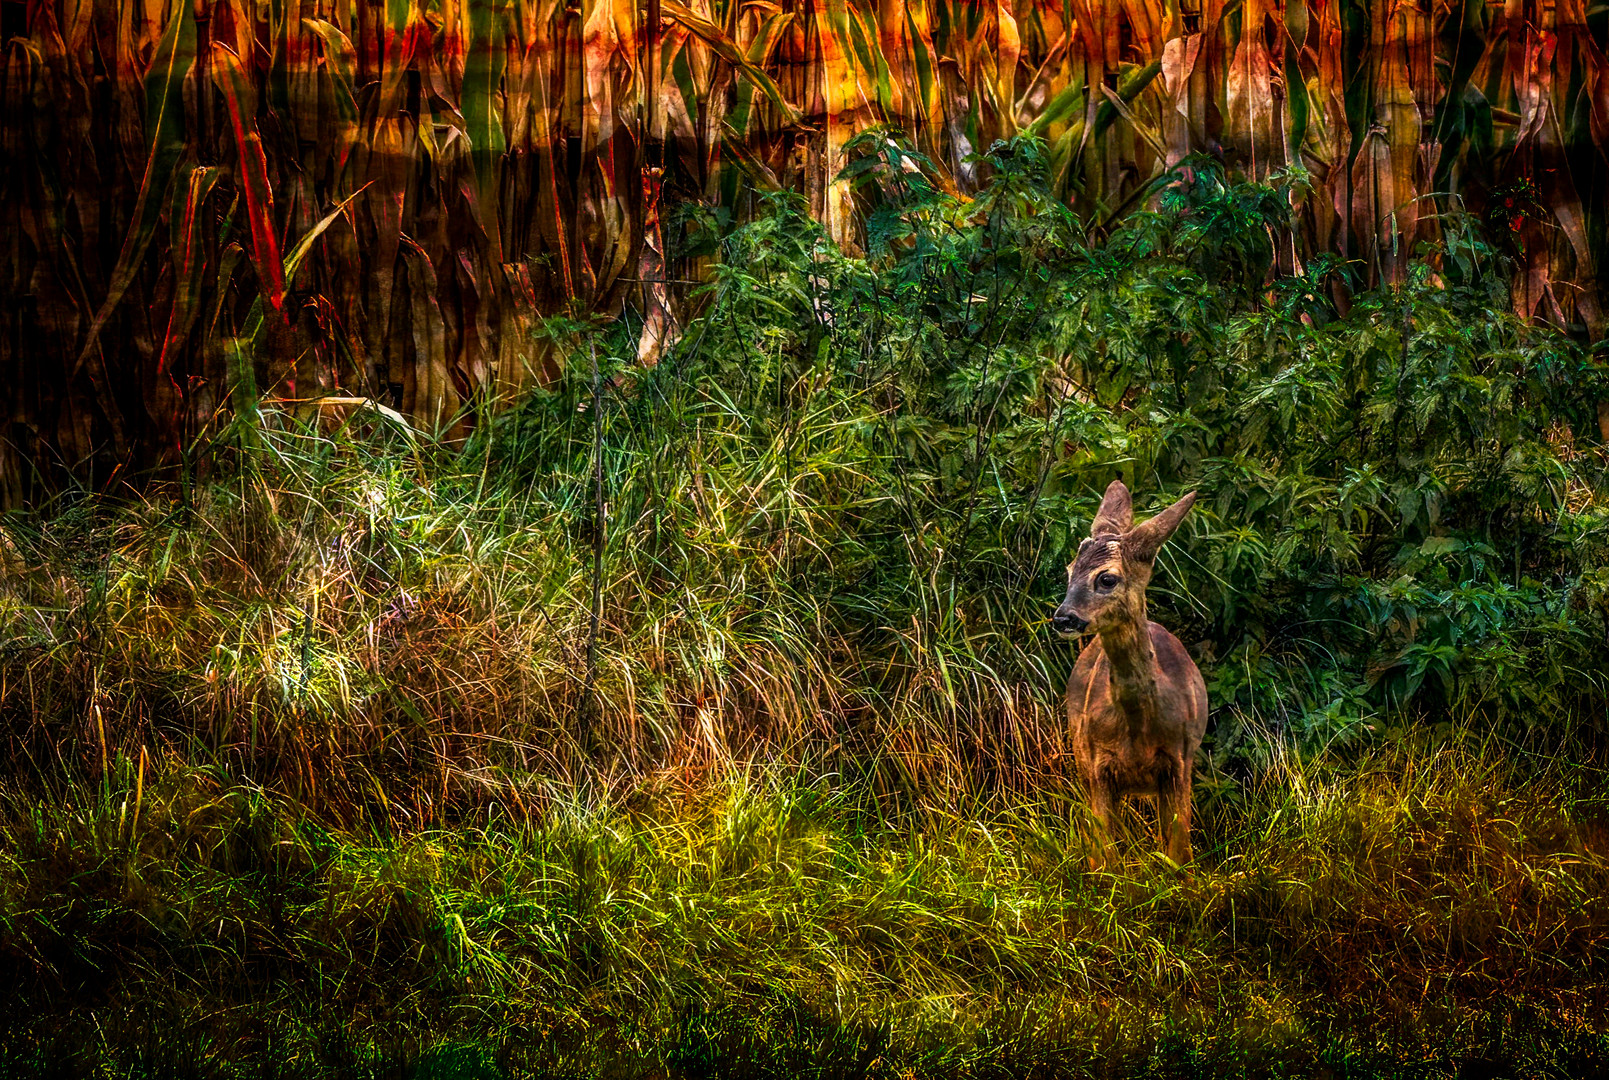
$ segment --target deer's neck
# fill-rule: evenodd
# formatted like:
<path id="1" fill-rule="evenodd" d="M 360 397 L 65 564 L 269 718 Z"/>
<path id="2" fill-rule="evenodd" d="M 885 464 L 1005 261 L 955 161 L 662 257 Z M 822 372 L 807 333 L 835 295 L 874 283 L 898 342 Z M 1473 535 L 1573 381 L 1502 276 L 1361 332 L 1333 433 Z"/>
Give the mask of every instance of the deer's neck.
<path id="1" fill-rule="evenodd" d="M 1142 602 L 1137 611 L 1129 611 L 1121 618 L 1108 623 L 1099 632 L 1104 652 L 1111 665 L 1110 686 L 1114 700 L 1133 728 L 1144 727 L 1157 714 L 1156 658 L 1152 644 L 1146 607 Z"/>

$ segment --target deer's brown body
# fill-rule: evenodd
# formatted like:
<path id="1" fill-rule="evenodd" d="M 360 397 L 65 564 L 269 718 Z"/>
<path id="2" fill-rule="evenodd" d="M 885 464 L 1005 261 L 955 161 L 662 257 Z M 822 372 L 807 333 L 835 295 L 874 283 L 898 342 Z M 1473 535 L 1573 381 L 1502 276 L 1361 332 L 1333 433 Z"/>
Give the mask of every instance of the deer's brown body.
<path id="1" fill-rule="evenodd" d="M 1190 859 L 1191 784 L 1194 758 L 1207 724 L 1207 694 L 1201 673 L 1177 638 L 1147 617 L 1145 595 L 1156 553 L 1193 503 L 1193 493 L 1141 525 L 1133 526 L 1129 492 L 1118 480 L 1109 487 L 1090 534 L 1069 569 L 1069 589 L 1052 622 L 1065 637 L 1092 628 L 1097 638 L 1083 649 L 1069 681 L 1067 707 L 1072 752 L 1093 810 L 1110 844 L 1112 815 L 1124 795 L 1153 795 L 1157 797 L 1159 840 L 1168 856 L 1180 864 Z"/>

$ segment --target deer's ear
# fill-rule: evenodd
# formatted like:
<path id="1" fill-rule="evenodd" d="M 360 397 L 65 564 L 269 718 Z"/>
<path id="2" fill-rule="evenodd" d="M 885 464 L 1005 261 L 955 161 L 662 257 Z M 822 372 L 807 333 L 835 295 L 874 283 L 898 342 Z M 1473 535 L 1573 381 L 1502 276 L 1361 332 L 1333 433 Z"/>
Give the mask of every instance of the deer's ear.
<path id="1" fill-rule="evenodd" d="M 1126 533 L 1132 524 L 1132 505 L 1130 492 L 1121 480 L 1113 480 L 1106 490 L 1102 502 L 1091 527 L 1091 537 Z"/>
<path id="2" fill-rule="evenodd" d="M 1124 554 L 1133 561 L 1148 563 L 1153 562 L 1161 546 L 1176 529 L 1195 501 L 1197 493 L 1191 492 L 1148 520 L 1130 530 L 1124 538 Z"/>

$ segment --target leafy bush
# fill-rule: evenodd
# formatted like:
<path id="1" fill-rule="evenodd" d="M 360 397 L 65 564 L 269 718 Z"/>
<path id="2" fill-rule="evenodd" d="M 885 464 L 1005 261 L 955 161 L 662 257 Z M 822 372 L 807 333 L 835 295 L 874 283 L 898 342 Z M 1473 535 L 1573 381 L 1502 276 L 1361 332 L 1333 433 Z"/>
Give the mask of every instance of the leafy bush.
<path id="1" fill-rule="evenodd" d="M 1559 733 L 1579 722 L 1602 727 L 1606 700 L 1604 607 L 1609 591 L 1605 456 L 1593 412 L 1609 391 L 1609 370 L 1574 341 L 1508 313 L 1509 265 L 1464 216 L 1443 220 L 1441 245 L 1424 251 L 1405 284 L 1350 296 L 1349 267 L 1332 258 L 1278 273 L 1299 173 L 1270 186 L 1228 182 L 1212 161 L 1191 160 L 1150 191 L 1151 204 L 1102 237 L 1086 234 L 1041 185 L 1042 149 L 1030 139 L 996 146 L 982 163 L 994 178 L 976 202 L 959 202 L 928 181 L 928 162 L 884 135 L 858 139 L 851 168 L 866 218 L 867 259 L 844 258 L 788 194 L 773 196 L 764 215 L 725 234 L 704 313 L 658 370 L 635 374 L 607 427 L 615 520 L 632 524 L 627 542 L 656 551 L 689 527 L 710 469 L 754 486 L 756 512 L 727 523 L 731 553 L 771 551 L 786 571 L 751 603 L 781 619 L 791 581 L 819 616 L 854 629 L 863 665 L 897 673 L 914 634 L 950 645 L 1002 677 L 1046 681 L 1042 658 L 1057 648 L 1044 623 L 1062 588 L 1062 570 L 1114 474 L 1157 508 L 1192 487 L 1204 497 L 1163 558 L 1152 611 L 1196 650 L 1208 674 L 1220 750 L 1249 749 L 1248 731 L 1271 727 L 1313 744 L 1467 713 Z M 527 468 L 549 476 L 557 439 L 575 458 L 543 491 L 581 501 L 588 430 L 578 381 L 514 419 Z"/>

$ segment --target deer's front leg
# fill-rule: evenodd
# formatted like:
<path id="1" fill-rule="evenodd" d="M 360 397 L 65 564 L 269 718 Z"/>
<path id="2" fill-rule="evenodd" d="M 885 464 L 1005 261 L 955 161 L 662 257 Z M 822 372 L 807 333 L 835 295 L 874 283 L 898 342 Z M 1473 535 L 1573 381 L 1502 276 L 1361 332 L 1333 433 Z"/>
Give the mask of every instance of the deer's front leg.
<path id="1" fill-rule="evenodd" d="M 1110 780 L 1097 773 L 1086 778 L 1090 808 L 1097 825 L 1097 834 L 1094 839 L 1096 847 L 1089 859 L 1090 870 L 1103 870 L 1114 864 L 1116 852 L 1113 832 L 1114 810 L 1117 799 L 1114 786 Z"/>
<path id="2" fill-rule="evenodd" d="M 1189 836 L 1191 824 L 1191 763 L 1186 762 L 1183 768 L 1163 779 L 1158 786 L 1158 821 L 1159 843 L 1163 851 L 1175 863 L 1182 866 L 1191 860 L 1191 848 Z"/>

